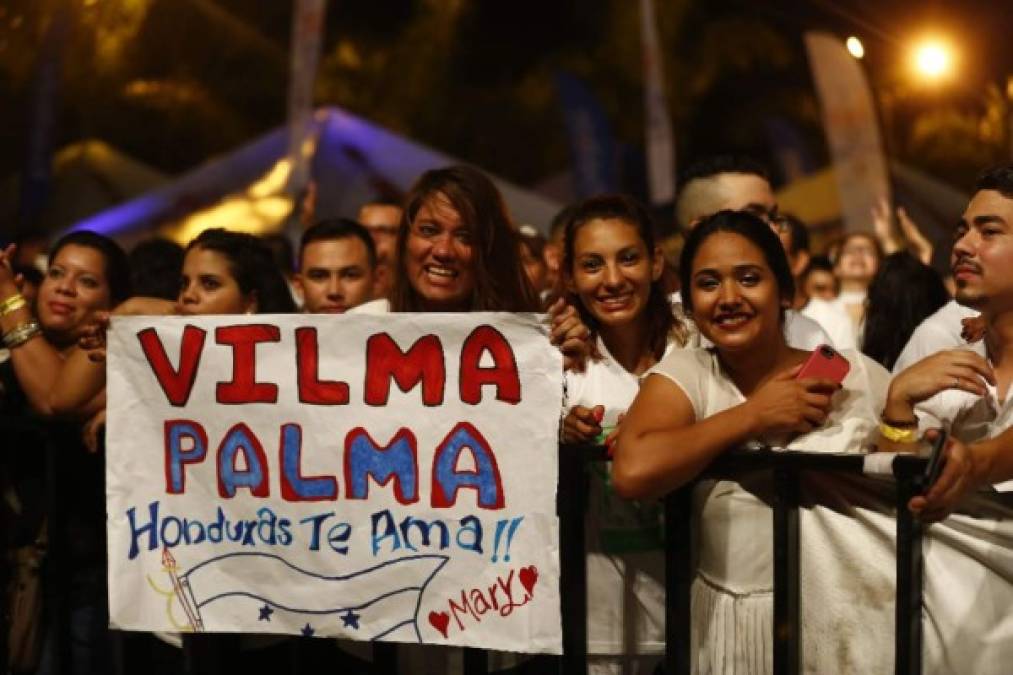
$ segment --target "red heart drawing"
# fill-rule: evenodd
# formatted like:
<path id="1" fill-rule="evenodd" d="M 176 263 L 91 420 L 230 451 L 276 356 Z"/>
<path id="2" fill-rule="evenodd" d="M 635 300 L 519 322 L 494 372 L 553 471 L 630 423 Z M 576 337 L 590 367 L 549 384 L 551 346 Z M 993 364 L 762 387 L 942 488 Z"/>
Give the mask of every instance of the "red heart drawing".
<path id="1" fill-rule="evenodd" d="M 526 590 L 528 594 L 533 596 L 532 590 L 538 578 L 538 569 L 533 565 L 520 569 L 518 577 L 521 583 Z"/>
<path id="2" fill-rule="evenodd" d="M 435 628 L 447 639 L 448 634 L 448 629 L 450 618 L 449 614 L 446 612 L 439 612 L 431 611 L 428 616 L 428 619 L 431 625 Z"/>

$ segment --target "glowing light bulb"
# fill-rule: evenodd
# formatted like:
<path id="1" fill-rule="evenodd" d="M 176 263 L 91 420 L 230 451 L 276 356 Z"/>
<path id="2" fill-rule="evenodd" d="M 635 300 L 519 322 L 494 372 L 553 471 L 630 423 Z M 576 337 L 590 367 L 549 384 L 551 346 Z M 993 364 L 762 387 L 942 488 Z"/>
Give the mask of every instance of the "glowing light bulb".
<path id="1" fill-rule="evenodd" d="M 860 39 L 854 36 L 851 36 L 847 38 L 845 45 L 848 51 L 854 58 L 859 59 L 864 58 L 864 46 Z"/>

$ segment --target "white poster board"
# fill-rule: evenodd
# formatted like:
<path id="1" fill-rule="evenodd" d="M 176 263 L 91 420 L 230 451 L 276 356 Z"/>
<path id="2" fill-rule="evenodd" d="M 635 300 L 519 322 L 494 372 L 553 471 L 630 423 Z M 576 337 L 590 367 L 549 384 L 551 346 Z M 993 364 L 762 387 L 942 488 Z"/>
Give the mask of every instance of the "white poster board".
<path id="1" fill-rule="evenodd" d="M 107 477 L 110 615 L 113 626 L 128 630 L 280 633 L 554 653 L 561 653 L 557 516 L 557 432 L 561 393 L 561 358 L 537 315 L 474 313 L 453 315 L 315 316 L 116 317 L 109 332 L 108 366 Z"/>

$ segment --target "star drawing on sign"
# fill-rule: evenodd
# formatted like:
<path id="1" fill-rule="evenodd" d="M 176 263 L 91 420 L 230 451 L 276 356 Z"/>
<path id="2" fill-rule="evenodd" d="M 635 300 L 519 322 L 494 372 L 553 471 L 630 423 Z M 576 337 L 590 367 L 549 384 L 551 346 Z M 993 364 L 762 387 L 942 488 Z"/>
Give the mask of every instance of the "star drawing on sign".
<path id="1" fill-rule="evenodd" d="M 360 615 L 355 613 L 352 609 L 348 609 L 345 614 L 341 616 L 343 627 L 350 627 L 358 631 L 359 628 L 359 621 Z"/>
<path id="2" fill-rule="evenodd" d="M 271 614 L 275 611 L 269 605 L 265 604 L 264 606 L 259 609 L 259 617 L 258 621 L 266 621 L 270 622 L 271 618 Z"/>
<path id="3" fill-rule="evenodd" d="M 302 635 L 305 637 L 310 637 L 314 635 L 314 630 L 308 622 L 301 630 Z"/>

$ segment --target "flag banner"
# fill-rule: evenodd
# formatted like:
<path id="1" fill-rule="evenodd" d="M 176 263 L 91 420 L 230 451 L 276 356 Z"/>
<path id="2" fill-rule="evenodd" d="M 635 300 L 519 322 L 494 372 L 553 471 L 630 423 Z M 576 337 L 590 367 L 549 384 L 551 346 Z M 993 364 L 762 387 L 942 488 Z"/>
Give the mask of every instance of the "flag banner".
<path id="1" fill-rule="evenodd" d="M 860 64 L 848 52 L 843 42 L 835 36 L 819 32 L 807 32 L 804 37 L 814 81 L 821 105 L 825 130 L 835 173 L 843 215 L 845 230 L 849 232 L 871 231 L 873 207 L 890 198 L 889 177 L 871 92 Z"/>
<path id="2" fill-rule="evenodd" d="M 536 653 L 561 653 L 557 516 L 557 435 L 562 386 L 561 355 L 549 342 L 541 315 L 471 313 L 333 316 L 285 315 L 182 317 L 114 317 L 108 336 L 107 496 L 110 618 L 114 628 L 149 631 L 273 633 L 463 646 Z"/>

